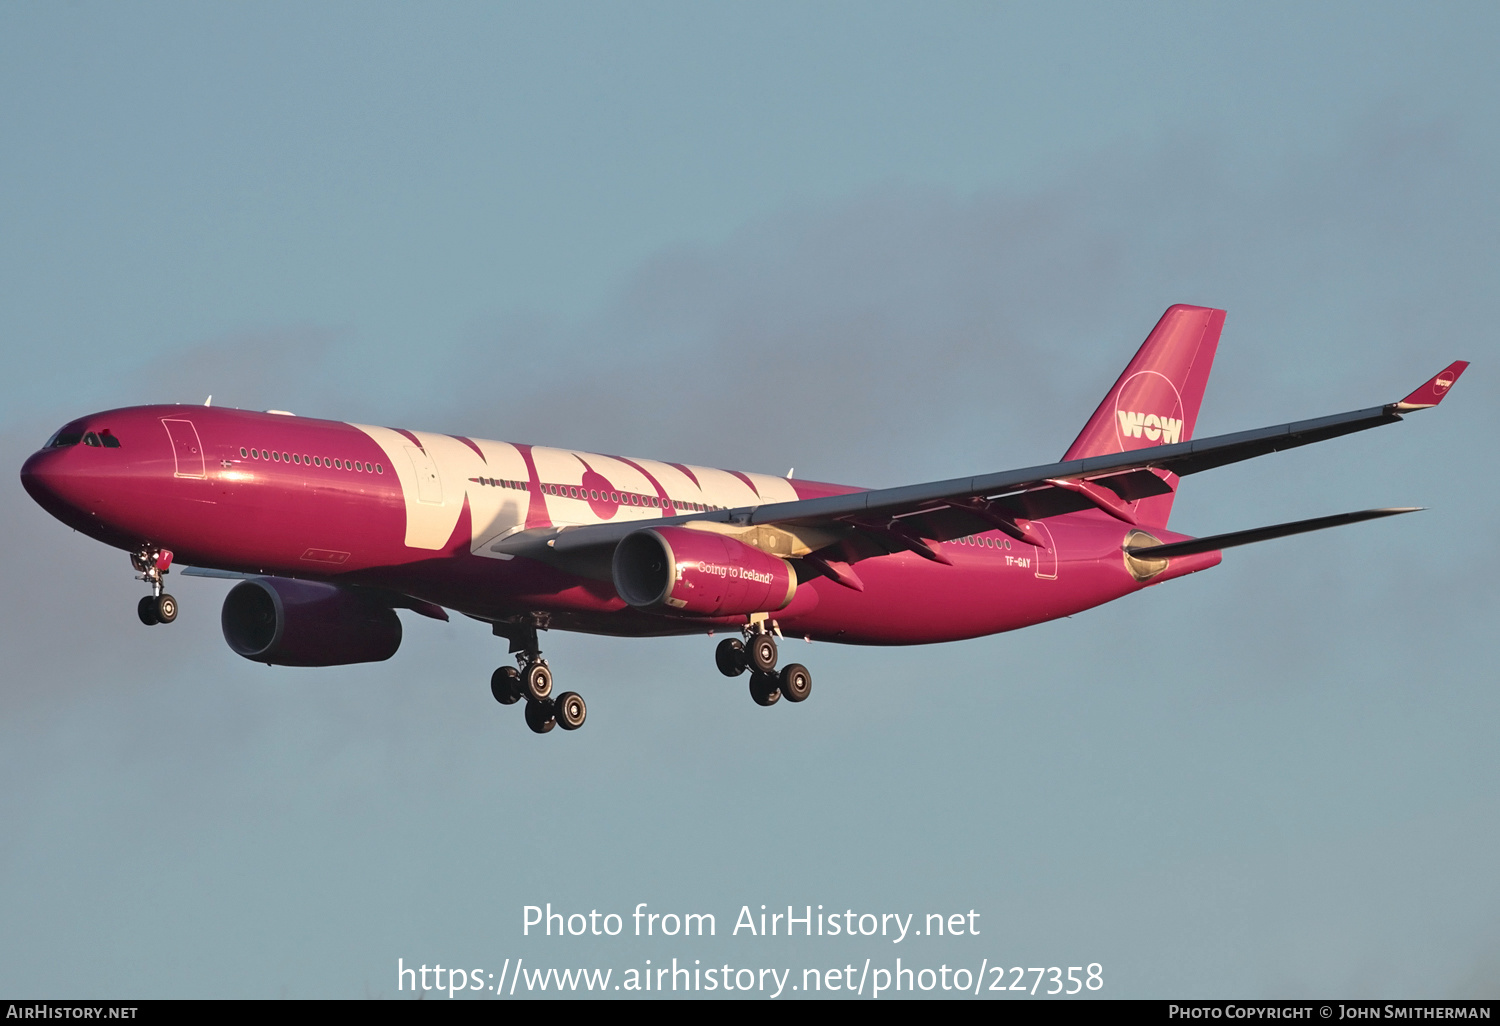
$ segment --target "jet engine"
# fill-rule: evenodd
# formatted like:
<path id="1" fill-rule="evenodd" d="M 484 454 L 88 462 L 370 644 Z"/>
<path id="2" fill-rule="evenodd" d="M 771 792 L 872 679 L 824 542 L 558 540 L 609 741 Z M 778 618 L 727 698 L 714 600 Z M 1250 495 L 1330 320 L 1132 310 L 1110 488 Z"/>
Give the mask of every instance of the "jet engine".
<path id="1" fill-rule="evenodd" d="M 616 548 L 611 569 L 617 594 L 630 605 L 643 610 L 698 616 L 724 616 L 781 610 L 792 601 L 798 581 L 789 563 L 723 534 L 680 527 L 642 529 L 625 537 Z"/>
<path id="2" fill-rule="evenodd" d="M 403 635 L 400 621 L 391 606 L 360 592 L 329 584 L 273 577 L 251 578 L 235 586 L 227 595 L 220 615 L 226 643 L 237 653 L 253 661 L 286 666 L 327 666 L 386 660 L 397 651 Z"/>

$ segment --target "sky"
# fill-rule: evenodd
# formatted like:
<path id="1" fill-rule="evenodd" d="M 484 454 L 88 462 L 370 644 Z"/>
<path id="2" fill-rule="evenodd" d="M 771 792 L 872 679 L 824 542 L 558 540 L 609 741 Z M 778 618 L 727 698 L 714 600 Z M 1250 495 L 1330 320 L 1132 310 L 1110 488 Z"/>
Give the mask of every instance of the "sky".
<path id="1" fill-rule="evenodd" d="M 1500 990 L 1497 618 L 1495 292 L 1500 261 L 1498 10 L 1486 4 L 108 4 L 0 5 L 0 462 L 12 468 L 0 495 L 11 584 L 0 601 L 0 996 L 411 998 L 396 967 L 444 964 L 500 976 L 515 964 L 627 970 L 671 963 L 794 970 L 779 999 L 811 968 L 1099 966 L 1103 997 L 1495 997 Z M 217 614 L 227 583 L 173 577 L 178 623 L 143 629 L 127 558 L 54 522 L 19 488 L 18 466 L 59 424 L 90 411 L 149 402 L 202 402 L 606 451 L 882 487 L 1057 459 L 1164 309 L 1179 301 L 1229 310 L 1199 436 L 1392 402 L 1455 358 L 1474 364 L 1442 408 L 1397 425 L 1188 478 L 1172 526 L 1201 535 L 1374 506 L 1420 505 L 1422 514 L 1237 549 L 1219 567 L 1074 617 L 987 639 L 918 648 L 794 647 L 816 682 L 809 702 L 762 709 L 713 669 L 711 639 L 545 638 L 553 673 L 590 702 L 584 730 L 537 737 L 486 692 L 505 649 L 476 623 L 405 618 L 403 649 L 387 663 L 306 671 L 249 664 L 222 643 Z M 730 933 L 742 907 L 903 915 L 978 913 L 978 935 L 834 938 Z M 621 937 L 525 935 L 524 908 L 622 914 Z M 630 913 L 714 913 L 714 938 L 633 937 Z"/>

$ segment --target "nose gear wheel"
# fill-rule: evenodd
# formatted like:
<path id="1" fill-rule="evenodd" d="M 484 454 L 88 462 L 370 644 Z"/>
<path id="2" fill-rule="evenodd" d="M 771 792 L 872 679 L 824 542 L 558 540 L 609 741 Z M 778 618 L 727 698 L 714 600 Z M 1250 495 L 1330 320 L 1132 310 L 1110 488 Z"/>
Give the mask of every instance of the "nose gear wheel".
<path id="1" fill-rule="evenodd" d="M 130 554 L 132 566 L 137 572 L 137 579 L 149 584 L 153 593 L 141 599 L 137 606 L 138 619 L 147 626 L 172 623 L 177 618 L 178 606 L 174 597 L 164 592 L 163 579 L 170 570 L 173 554 L 169 549 L 143 548 Z"/>

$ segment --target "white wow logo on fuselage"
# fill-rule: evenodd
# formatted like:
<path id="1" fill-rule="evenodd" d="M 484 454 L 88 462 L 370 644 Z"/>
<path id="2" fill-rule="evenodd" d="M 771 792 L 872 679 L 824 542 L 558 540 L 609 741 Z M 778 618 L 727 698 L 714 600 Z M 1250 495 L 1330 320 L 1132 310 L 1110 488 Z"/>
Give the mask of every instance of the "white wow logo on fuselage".
<path id="1" fill-rule="evenodd" d="M 1134 447 L 1128 440 L 1140 439 L 1159 444 L 1174 444 L 1183 440 L 1185 412 L 1180 394 L 1172 381 L 1158 371 L 1142 371 L 1130 376 L 1118 389 L 1115 399 L 1116 429 L 1121 451 Z"/>

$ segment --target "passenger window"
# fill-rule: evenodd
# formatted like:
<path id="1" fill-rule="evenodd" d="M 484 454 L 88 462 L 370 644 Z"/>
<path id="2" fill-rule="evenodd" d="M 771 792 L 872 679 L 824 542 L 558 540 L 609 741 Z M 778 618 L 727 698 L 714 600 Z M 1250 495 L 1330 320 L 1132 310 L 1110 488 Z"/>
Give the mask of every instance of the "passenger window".
<path id="1" fill-rule="evenodd" d="M 249 453 L 247 449 L 241 446 L 240 451 L 242 458 L 249 458 Z"/>

